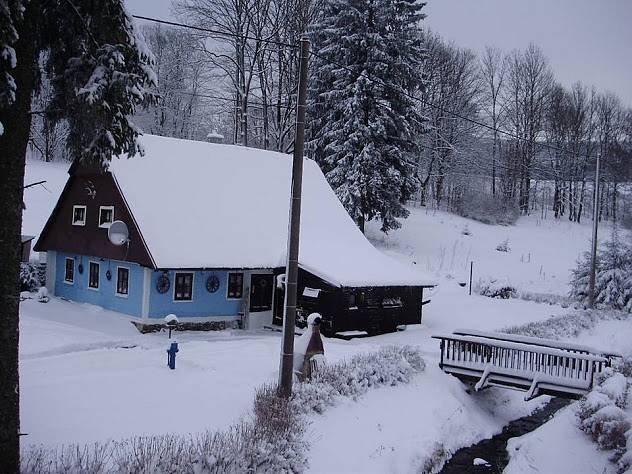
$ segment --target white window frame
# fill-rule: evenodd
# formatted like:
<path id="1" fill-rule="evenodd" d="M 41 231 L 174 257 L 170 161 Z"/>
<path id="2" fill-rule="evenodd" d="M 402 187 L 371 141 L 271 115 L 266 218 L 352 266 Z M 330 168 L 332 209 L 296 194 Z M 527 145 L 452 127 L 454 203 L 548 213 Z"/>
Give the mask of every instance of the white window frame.
<path id="1" fill-rule="evenodd" d="M 175 272 L 174 271 L 173 286 L 172 301 L 175 303 L 191 303 L 194 299 L 195 275 L 195 271 L 179 271 Z M 191 287 L 191 299 L 176 299 L 176 295 L 177 277 L 178 274 L 192 274 Z"/>
<path id="2" fill-rule="evenodd" d="M 230 271 L 232 272 L 227 272 L 226 283 L 226 300 L 243 300 L 244 296 L 244 292 L 245 274 L 243 271 Z M 242 286 L 241 297 L 237 298 L 233 297 L 229 297 L 230 279 L 230 275 L 232 274 L 241 274 L 242 276 Z"/>
<path id="3" fill-rule="evenodd" d="M 74 285 L 75 265 L 75 259 L 71 257 L 65 257 L 64 264 L 64 275 L 63 282 L 69 285 Z M 67 263 L 68 261 L 72 261 L 72 265 L 73 271 L 72 270 L 73 279 L 71 280 L 67 280 L 66 277 L 66 273 Z"/>
<path id="4" fill-rule="evenodd" d="M 72 225 L 75 226 L 84 226 L 86 225 L 87 215 L 87 206 L 85 205 L 73 205 L 72 216 Z M 75 221 L 75 210 L 82 208 L 84 212 L 84 217 L 83 221 Z"/>
<path id="5" fill-rule="evenodd" d="M 98 223 L 98 227 L 101 228 L 109 228 L 111 224 L 114 220 L 114 206 L 112 205 L 110 206 L 100 206 L 99 208 Z M 101 215 L 104 210 L 110 210 L 112 214 L 111 213 L 112 220 L 111 222 L 103 223 L 101 223 Z"/>
<path id="6" fill-rule="evenodd" d="M 100 262 L 94 261 L 89 261 L 88 264 L 88 270 L 87 274 L 88 278 L 87 288 L 90 290 L 95 291 L 99 291 L 101 279 L 100 278 Z M 96 264 L 98 268 L 98 286 L 94 287 L 90 285 L 90 277 L 91 273 L 90 270 L 91 264 Z"/>
<path id="7" fill-rule="evenodd" d="M 115 289 L 115 295 L 122 298 L 128 298 L 129 294 L 130 284 L 130 268 L 126 266 L 117 266 L 116 269 L 117 275 Z M 127 279 L 127 293 L 120 293 L 118 292 L 119 282 L 119 269 L 126 269 L 127 271 L 128 278 Z"/>

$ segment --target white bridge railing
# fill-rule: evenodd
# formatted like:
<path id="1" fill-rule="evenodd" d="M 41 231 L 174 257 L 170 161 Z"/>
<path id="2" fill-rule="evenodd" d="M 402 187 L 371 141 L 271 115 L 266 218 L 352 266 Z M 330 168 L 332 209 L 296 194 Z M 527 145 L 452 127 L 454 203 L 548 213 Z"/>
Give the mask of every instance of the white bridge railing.
<path id="1" fill-rule="evenodd" d="M 470 330 L 458 330 L 448 335 L 436 335 L 432 338 L 440 339 L 441 355 L 440 366 L 443 371 L 453 375 L 466 382 L 473 383 L 476 390 L 480 390 L 489 386 L 496 386 L 527 391 L 525 401 L 543 394 L 572 398 L 576 398 L 589 392 L 593 387 L 595 376 L 611 364 L 611 359 L 620 355 L 597 351 L 585 346 L 557 341 L 500 333 L 488 333 Z"/>

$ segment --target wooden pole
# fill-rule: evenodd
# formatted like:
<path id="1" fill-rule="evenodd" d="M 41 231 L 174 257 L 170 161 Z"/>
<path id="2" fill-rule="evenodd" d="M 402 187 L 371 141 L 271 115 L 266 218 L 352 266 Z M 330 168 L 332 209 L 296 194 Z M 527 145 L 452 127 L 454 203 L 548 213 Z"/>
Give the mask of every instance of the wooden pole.
<path id="1" fill-rule="evenodd" d="M 292 183 L 291 206 L 288 237 L 288 250 L 286 270 L 285 302 L 282 349 L 279 374 L 279 394 L 288 399 L 292 391 L 294 339 L 296 311 L 300 223 L 302 180 L 304 153 L 305 115 L 307 88 L 307 78 L 310 43 L 307 37 L 303 36 L 300 41 L 300 62 L 294 150 L 292 169 Z"/>
<path id="2" fill-rule="evenodd" d="M 600 161 L 601 155 L 599 152 L 597 156 L 595 174 L 594 197 L 593 222 L 592 237 L 591 262 L 591 266 L 589 286 L 589 304 L 590 308 L 594 308 L 595 296 L 596 266 L 598 240 L 597 242 L 598 234 L 598 225 L 600 201 L 599 192 L 600 184 L 599 186 L 600 174 Z"/>
<path id="3" fill-rule="evenodd" d="M 473 268 L 473 262 L 472 260 L 470 266 L 469 285 L 469 295 L 472 295 L 472 286 Z"/>

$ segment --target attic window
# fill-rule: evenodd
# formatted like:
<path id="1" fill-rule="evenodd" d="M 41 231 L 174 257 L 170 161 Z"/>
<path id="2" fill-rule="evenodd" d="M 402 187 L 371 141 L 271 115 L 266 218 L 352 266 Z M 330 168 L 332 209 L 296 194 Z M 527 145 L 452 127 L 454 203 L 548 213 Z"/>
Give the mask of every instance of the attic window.
<path id="1" fill-rule="evenodd" d="M 86 222 L 86 205 L 74 205 L 73 208 L 72 221 L 72 225 L 79 226 L 85 226 Z"/>
<path id="2" fill-rule="evenodd" d="M 109 228 L 114 219 L 114 206 L 100 206 L 99 211 L 99 228 Z"/>

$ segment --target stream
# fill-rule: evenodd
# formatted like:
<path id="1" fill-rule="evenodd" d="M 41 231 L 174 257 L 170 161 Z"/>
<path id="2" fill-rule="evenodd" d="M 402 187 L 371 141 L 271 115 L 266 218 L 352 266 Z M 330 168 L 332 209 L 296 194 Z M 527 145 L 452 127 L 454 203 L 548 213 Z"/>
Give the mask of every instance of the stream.
<path id="1" fill-rule="evenodd" d="M 513 421 L 504 427 L 502 432 L 489 439 L 485 439 L 474 445 L 460 449 L 447 461 L 440 473 L 441 474 L 482 473 L 502 473 L 509 461 L 506 449 L 507 443 L 510 438 L 522 436 L 534 430 L 548 421 L 557 411 L 571 403 L 573 401 L 560 398 L 552 398 L 550 402 L 542 408 L 530 415 Z M 481 465 L 474 465 L 473 461 L 477 458 L 484 459 L 489 464 Z"/>

